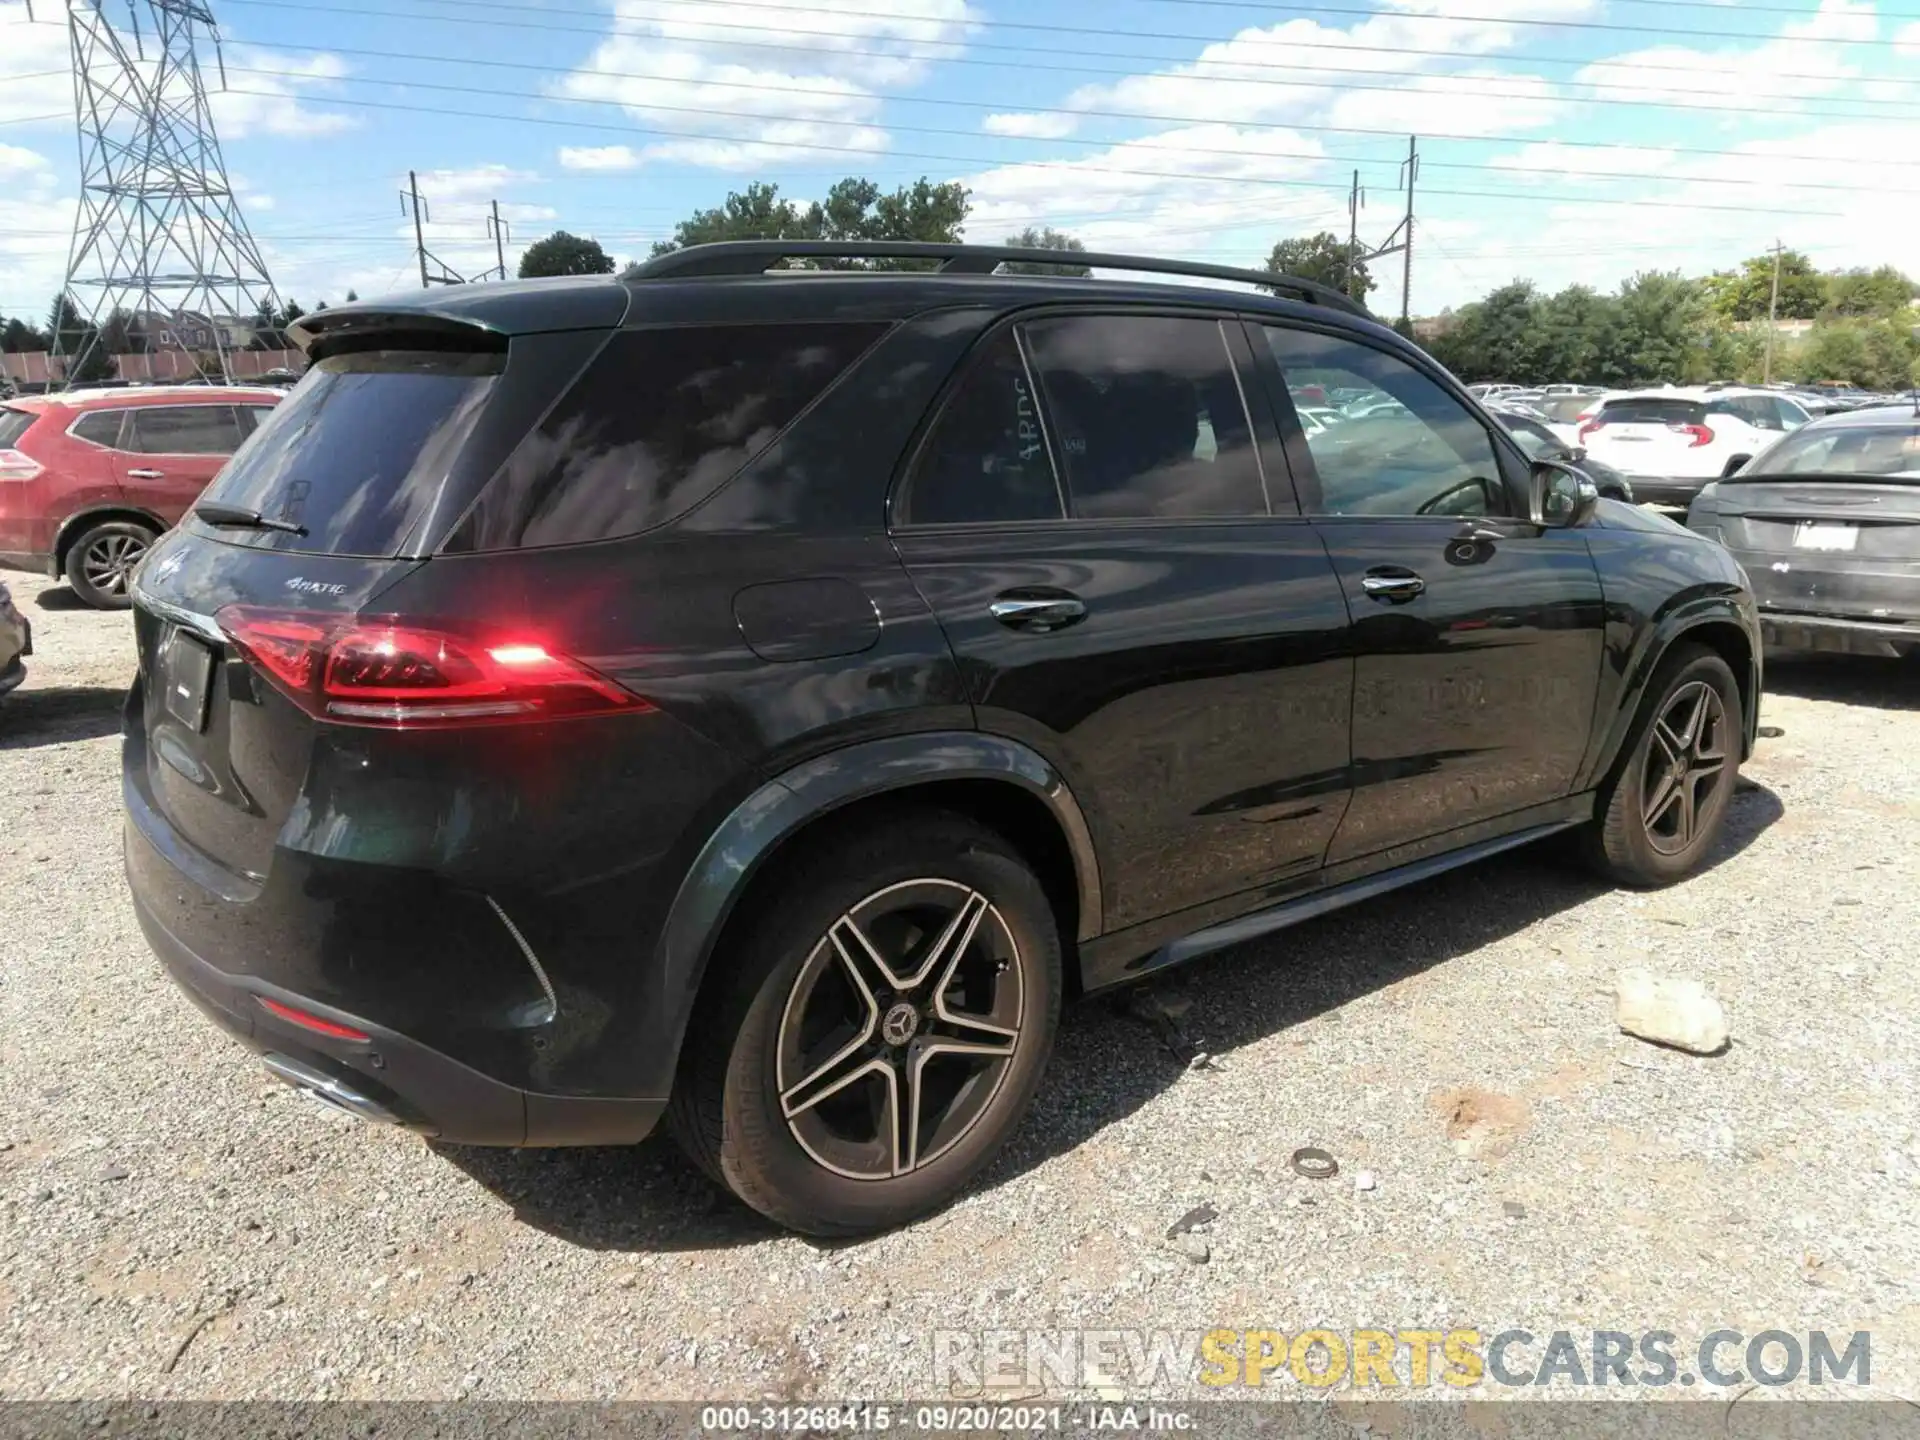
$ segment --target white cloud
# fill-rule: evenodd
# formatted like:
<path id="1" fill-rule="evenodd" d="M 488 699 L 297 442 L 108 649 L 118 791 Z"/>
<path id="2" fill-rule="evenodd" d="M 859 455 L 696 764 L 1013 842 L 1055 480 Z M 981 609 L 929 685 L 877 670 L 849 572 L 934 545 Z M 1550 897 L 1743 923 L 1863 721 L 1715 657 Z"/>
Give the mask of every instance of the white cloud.
<path id="1" fill-rule="evenodd" d="M 992 113 L 982 121 L 982 129 L 990 134 L 1008 137 L 1054 139 L 1072 135 L 1078 126 L 1079 117 L 1064 111 Z"/>
<path id="2" fill-rule="evenodd" d="M 210 86 L 209 100 L 217 132 L 223 142 L 260 134 L 289 139 L 323 138 L 357 127 L 358 120 L 340 112 L 314 109 L 308 102 L 346 76 L 349 69 L 339 57 L 328 53 L 298 56 L 255 46 L 228 47 L 229 89 L 219 89 L 217 74 L 203 74 Z"/>
<path id="3" fill-rule="evenodd" d="M 0 0 L 0 121 L 21 121 L 30 117 L 53 116 L 48 123 L 71 122 L 73 107 L 69 44 L 64 24 L 46 23 L 59 11 L 50 5 L 45 15 L 36 7 L 42 23 L 29 24 L 24 0 Z"/>
<path id="4" fill-rule="evenodd" d="M 723 21 L 705 0 L 616 0 L 612 30 L 583 65 L 555 87 L 562 95 L 613 103 L 650 128 L 686 134 L 684 139 L 668 138 L 637 151 L 638 161 L 669 161 L 738 169 L 782 163 L 815 148 L 824 153 L 884 150 L 888 137 L 876 124 L 882 104 L 881 88 L 910 85 L 924 77 L 931 62 L 952 54 L 973 20 L 966 0 L 850 0 L 829 10 L 810 0 L 743 0 L 725 7 Z"/>
<path id="5" fill-rule="evenodd" d="M 610 145 L 597 147 L 561 147 L 558 153 L 559 162 L 565 170 L 591 172 L 618 172 L 637 168 L 642 161 L 631 147 L 624 145 Z"/>
<path id="6" fill-rule="evenodd" d="M 1893 41 L 1893 47 L 1896 53 L 1906 58 L 1920 60 L 1920 21 L 1906 26 L 1895 34 Z"/>
<path id="7" fill-rule="evenodd" d="M 1585 66 L 1575 77 L 1575 85 L 1600 86 L 1594 97 L 1602 100 L 1671 101 L 1677 96 L 1682 107 L 1752 111 L 1755 93 L 1764 93 L 1768 113 L 1799 109 L 1804 101 L 1838 93 L 1856 94 L 1860 75 L 1856 49 L 1847 46 L 1803 43 L 1809 40 L 1872 41 L 1879 26 L 1871 0 L 1822 0 L 1816 13 L 1785 25 L 1778 38 L 1753 45 L 1709 49 L 1659 45 Z"/>
<path id="8" fill-rule="evenodd" d="M 420 193 L 427 199 L 430 208 L 470 201 L 497 199 L 503 191 L 540 182 L 542 178 L 537 172 L 514 168 L 498 161 L 464 168 L 446 168 L 417 172 Z M 396 184 L 399 189 L 406 189 L 408 178 L 403 172 L 397 177 Z"/>
<path id="9" fill-rule="evenodd" d="M 0 144 L 0 181 L 15 184 L 38 177 L 47 177 L 51 175 L 51 164 L 45 157 L 34 151 L 21 147 Z"/>
<path id="10" fill-rule="evenodd" d="M 1512 170 L 1543 184 L 1566 178 L 1609 177 L 1624 174 L 1639 177 L 1653 176 L 1669 170 L 1679 157 L 1675 150 L 1657 147 L 1633 146 L 1578 147 L 1551 140 L 1526 144 L 1517 151 L 1492 157 L 1488 163 L 1497 168 Z"/>
<path id="11" fill-rule="evenodd" d="M 1321 228 L 1336 212 L 1344 225 L 1344 204 L 1318 141 L 1289 130 L 1247 130 L 1211 123 L 1157 133 L 1070 160 L 1025 162 L 1000 166 L 963 178 L 973 195 L 967 234 L 990 243 L 1030 225 L 1052 224 L 1078 235 L 1090 248 L 1192 256 L 1209 242 L 1237 231 Z M 1302 187 L 1251 182 L 1302 181 Z"/>

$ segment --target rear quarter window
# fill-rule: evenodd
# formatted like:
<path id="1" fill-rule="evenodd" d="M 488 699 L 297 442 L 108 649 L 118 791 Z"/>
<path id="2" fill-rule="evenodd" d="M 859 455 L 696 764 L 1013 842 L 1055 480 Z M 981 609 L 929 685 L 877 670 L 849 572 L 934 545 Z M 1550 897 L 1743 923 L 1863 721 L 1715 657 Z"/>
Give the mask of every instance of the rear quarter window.
<path id="1" fill-rule="evenodd" d="M 39 417 L 36 412 L 21 410 L 0 406 L 0 448 L 11 448 L 20 440 Z"/>
<path id="2" fill-rule="evenodd" d="M 519 445 L 448 541 L 447 550 L 466 551 L 557 546 L 636 535 L 668 523 L 708 498 L 761 454 L 887 330 L 885 324 L 833 322 L 660 328 L 617 332 L 542 424 Z"/>

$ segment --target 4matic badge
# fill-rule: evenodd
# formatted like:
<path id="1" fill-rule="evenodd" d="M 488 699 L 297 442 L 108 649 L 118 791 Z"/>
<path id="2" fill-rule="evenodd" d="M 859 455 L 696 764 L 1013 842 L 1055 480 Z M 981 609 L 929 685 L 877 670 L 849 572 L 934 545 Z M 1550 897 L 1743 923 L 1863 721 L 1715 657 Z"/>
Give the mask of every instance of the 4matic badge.
<path id="1" fill-rule="evenodd" d="M 336 596 L 345 595 L 347 587 L 343 584 L 322 582 L 310 580 L 296 576 L 284 582 L 286 588 L 298 593 L 313 594 L 322 594 Z"/>

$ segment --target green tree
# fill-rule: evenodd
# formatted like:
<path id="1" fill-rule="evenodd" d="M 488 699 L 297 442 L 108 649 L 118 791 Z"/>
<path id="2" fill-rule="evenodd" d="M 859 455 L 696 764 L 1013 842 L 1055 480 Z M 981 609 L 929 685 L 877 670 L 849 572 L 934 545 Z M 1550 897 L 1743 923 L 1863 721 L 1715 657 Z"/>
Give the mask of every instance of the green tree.
<path id="1" fill-rule="evenodd" d="M 1847 320 L 1820 324 L 1787 357 L 1786 372 L 1805 382 L 1838 381 L 1880 390 L 1902 389 L 1920 380 L 1920 342 L 1905 319 L 1880 318 Z"/>
<path id="2" fill-rule="evenodd" d="M 1311 236 L 1282 240 L 1274 246 L 1264 266 L 1267 271 L 1316 282 L 1341 291 L 1362 302 L 1376 286 L 1360 253 L 1331 233 L 1324 231 Z"/>
<path id="3" fill-rule="evenodd" d="M 1831 272 L 1826 277 L 1826 301 L 1822 314 L 1827 317 L 1880 316 L 1898 315 L 1909 310 L 1920 287 L 1895 266 L 1883 265 L 1871 270 L 1860 268 Z"/>
<path id="4" fill-rule="evenodd" d="M 45 351 L 49 343 L 46 335 L 27 321 L 17 318 L 0 319 L 0 351 L 19 353 Z"/>
<path id="5" fill-rule="evenodd" d="M 1037 228 L 1029 226 L 1018 233 L 1007 237 L 1003 243 L 1009 247 L 1084 253 L 1086 246 L 1075 236 L 1049 227 Z M 1023 261 L 1010 261 L 999 267 L 1003 273 L 1014 274 L 1059 275 L 1084 278 L 1091 275 L 1091 268 L 1084 265 L 1062 264 L 1058 265 Z"/>
<path id="6" fill-rule="evenodd" d="M 967 189 L 956 182 L 936 184 L 925 178 L 889 193 L 870 180 L 849 176 L 832 186 L 825 199 L 802 208 L 779 194 L 778 185 L 758 183 L 728 195 L 722 205 L 701 211 L 676 225 L 672 238 L 655 243 L 651 251 L 656 257 L 690 245 L 736 240 L 922 241 L 956 243 L 970 207 Z M 814 268 L 911 268 L 919 262 L 901 261 L 864 262 L 850 259 L 814 262 Z"/>
<path id="7" fill-rule="evenodd" d="M 1766 321 L 1773 293 L 1775 256 L 1770 252 L 1747 259 L 1734 271 L 1717 273 L 1705 282 L 1712 308 L 1728 321 Z M 1775 316 L 1780 319 L 1807 319 L 1816 316 L 1826 302 L 1826 282 L 1803 252 L 1788 249 L 1779 256 L 1779 293 Z"/>
<path id="8" fill-rule="evenodd" d="M 1621 385 L 1663 380 L 1704 379 L 1701 337 L 1705 334 L 1708 303 L 1702 283 L 1675 272 L 1640 272 L 1621 285 L 1618 297 L 1618 325 L 1610 352 L 1601 358 L 1601 373 L 1593 378 L 1601 384 Z"/>
<path id="9" fill-rule="evenodd" d="M 522 256 L 518 269 L 518 277 L 525 278 L 576 275 L 612 274 L 614 263 L 597 241 L 561 230 L 532 244 Z M 358 298 L 349 291 L 348 302 Z"/>

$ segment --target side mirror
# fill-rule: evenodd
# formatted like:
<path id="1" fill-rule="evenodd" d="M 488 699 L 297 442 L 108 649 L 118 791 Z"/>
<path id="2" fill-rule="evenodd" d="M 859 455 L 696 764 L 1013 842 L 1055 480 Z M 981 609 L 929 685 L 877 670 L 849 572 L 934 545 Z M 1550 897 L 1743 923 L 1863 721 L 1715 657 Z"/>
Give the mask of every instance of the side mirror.
<path id="1" fill-rule="evenodd" d="M 1533 524 L 1546 528 L 1565 528 L 1578 525 L 1590 516 L 1598 501 L 1598 489 L 1593 480 L 1583 472 L 1566 464 L 1543 460 L 1534 463 L 1529 478 L 1529 519 Z"/>
<path id="2" fill-rule="evenodd" d="M 1747 454 L 1737 454 L 1729 458 L 1722 470 L 1720 478 L 1729 478 L 1736 474 L 1743 466 L 1751 461 L 1755 457 Z"/>
<path id="3" fill-rule="evenodd" d="M 1577 464 L 1587 459 L 1588 452 L 1585 447 L 1576 446 L 1569 451 L 1568 455 L 1571 462 Z"/>

